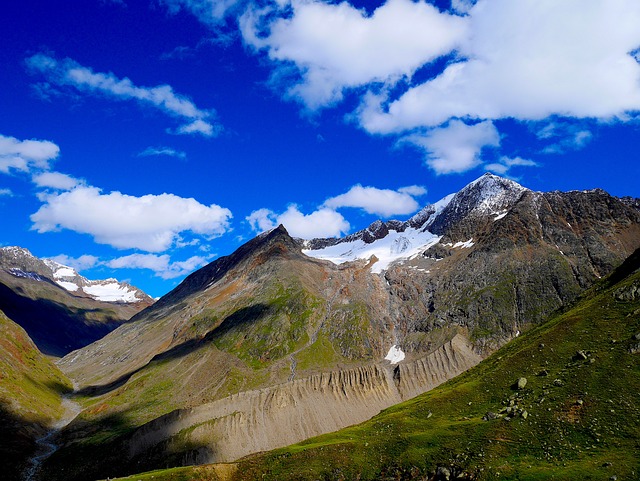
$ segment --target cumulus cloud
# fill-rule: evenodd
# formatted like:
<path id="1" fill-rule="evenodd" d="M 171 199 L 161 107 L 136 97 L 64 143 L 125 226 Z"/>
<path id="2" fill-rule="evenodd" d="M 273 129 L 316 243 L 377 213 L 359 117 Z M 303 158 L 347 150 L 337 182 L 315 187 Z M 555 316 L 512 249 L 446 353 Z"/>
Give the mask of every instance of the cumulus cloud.
<path id="1" fill-rule="evenodd" d="M 207 259 L 200 256 L 194 256 L 184 261 L 174 261 L 172 262 L 169 255 L 141 254 L 133 254 L 106 261 L 105 263 L 109 268 L 120 269 L 124 268 L 131 269 L 145 269 L 153 271 L 155 275 L 164 279 L 171 279 L 186 275 L 207 263 Z"/>
<path id="2" fill-rule="evenodd" d="M 182 151 L 178 151 L 172 148 L 168 147 L 149 147 L 142 151 L 138 155 L 139 157 L 156 156 L 162 156 L 175 157 L 183 160 L 186 159 L 186 153 Z"/>
<path id="3" fill-rule="evenodd" d="M 76 258 L 63 254 L 62 254 L 49 258 L 52 260 L 60 264 L 65 265 L 71 267 L 75 269 L 79 272 L 83 270 L 92 268 L 99 264 L 99 258 L 95 256 L 91 255 L 82 255 Z"/>
<path id="4" fill-rule="evenodd" d="M 183 261 L 171 261 L 170 255 L 165 254 L 161 255 L 136 253 L 129 255 L 120 257 L 109 260 L 101 260 L 97 257 L 92 255 L 82 255 L 77 258 L 62 254 L 50 258 L 50 259 L 63 265 L 69 266 L 75 269 L 79 272 L 98 266 L 105 266 L 114 269 L 144 269 L 152 271 L 158 277 L 165 279 L 171 279 L 186 275 L 207 263 L 207 258 L 200 256 L 195 256 Z"/>
<path id="5" fill-rule="evenodd" d="M 248 9 L 239 22 L 244 41 L 270 60 L 273 68 L 272 82 L 288 97 L 300 102 L 311 111 L 337 104 L 348 91 L 360 96 L 360 105 L 349 117 L 369 133 L 413 138 L 427 151 L 427 164 L 440 173 L 460 172 L 481 165 L 478 144 L 468 142 L 468 134 L 479 129 L 448 129 L 449 133 L 459 132 L 462 146 L 457 153 L 453 151 L 453 141 L 448 141 L 446 149 L 428 150 L 447 127 L 462 119 L 468 127 L 493 121 L 493 129 L 500 128 L 500 120 L 509 119 L 521 122 L 542 121 L 549 118 L 566 119 L 592 119 L 597 122 L 630 121 L 640 110 L 640 4 L 635 0 L 565 0 L 451 0 L 451 11 L 441 11 L 426 1 L 389 0 L 369 14 L 345 2 L 331 3 L 318 0 L 275 1 L 278 7 Z M 549 145 L 544 153 L 555 153 L 584 146 L 592 138 L 588 129 Z"/>
<path id="6" fill-rule="evenodd" d="M 476 0 L 452 0 L 451 2 L 453 10 L 461 14 L 465 14 L 469 12 L 476 2 Z"/>
<path id="7" fill-rule="evenodd" d="M 346 2 L 331 4 L 319 1 L 295 0 L 289 3 L 284 1 L 283 17 L 279 17 L 270 9 L 249 9 L 240 19 L 241 32 L 246 43 L 257 49 L 266 51 L 270 59 L 277 63 L 278 75 L 290 80 L 288 73 L 292 64 L 297 67 L 298 80 L 288 91 L 289 95 L 300 100 L 312 110 L 341 100 L 343 89 L 358 87 L 373 82 L 394 82 L 411 76 L 421 66 L 457 48 L 466 31 L 466 22 L 457 16 L 441 12 L 430 3 L 407 0 L 389 0 L 370 15 Z M 267 35 L 259 35 L 266 30 Z"/>
<path id="8" fill-rule="evenodd" d="M 350 225 L 344 217 L 333 209 L 322 207 L 310 214 L 303 214 L 296 205 L 290 205 L 285 212 L 278 214 L 268 209 L 260 209 L 253 212 L 246 218 L 254 231 L 259 232 L 267 231 L 283 224 L 291 236 L 306 239 L 329 237 L 338 237 L 342 234 L 348 232 Z"/>
<path id="9" fill-rule="evenodd" d="M 578 0 L 560 2 L 531 0 L 513 2 L 509 0 L 480 0 L 464 19 L 468 22 L 469 33 L 461 43 L 459 54 L 465 59 L 449 65 L 440 75 L 408 90 L 385 106 L 371 104 L 361 110 L 362 125 L 370 132 L 384 133 L 424 126 L 436 126 L 453 117 L 483 119 L 498 119 L 511 117 L 522 120 L 538 120 L 553 115 L 572 117 L 610 119 L 640 109 L 640 66 L 630 53 L 640 45 L 640 4 L 633 0 L 583 2 Z"/>
<path id="10" fill-rule="evenodd" d="M 44 140 L 20 140 L 14 137 L 6 136 L 0 134 L 0 172 L 7 174 L 14 171 L 27 172 L 35 168 L 36 169 L 46 170 L 50 168 L 50 162 L 58 157 L 60 151 L 58 146 L 52 142 Z"/>
<path id="11" fill-rule="evenodd" d="M 80 181 L 69 175 L 58 172 L 42 172 L 44 173 L 37 174 L 33 176 L 32 180 L 38 187 L 45 188 L 50 188 L 60 190 L 70 190 L 80 184 Z"/>
<path id="12" fill-rule="evenodd" d="M 485 170 L 493 172 L 499 175 L 503 175 L 507 174 L 512 167 L 534 167 L 539 165 L 538 163 L 532 160 L 528 159 L 524 159 L 520 157 L 511 158 L 504 156 L 499 159 L 499 161 L 494 163 L 488 164 L 484 166 Z"/>
<path id="13" fill-rule="evenodd" d="M 145 105 L 152 106 L 169 115 L 183 120 L 187 122 L 175 131 L 180 134 L 192 134 L 196 133 L 208 137 L 216 135 L 221 131 L 221 126 L 211 121 L 214 116 L 213 111 L 200 109 L 186 96 L 175 93 L 170 85 L 163 85 L 152 87 L 141 87 L 136 85 L 128 78 L 118 78 L 112 73 L 104 73 L 96 72 L 70 59 L 59 60 L 47 55 L 40 53 L 26 59 L 27 66 L 33 71 L 44 74 L 50 83 L 62 86 L 69 86 L 83 92 L 103 94 L 119 100 L 135 100 Z"/>
<path id="14" fill-rule="evenodd" d="M 214 204 L 206 206 L 191 198 L 183 198 L 172 194 L 148 195 L 137 197 L 115 192 L 104 194 L 99 188 L 88 186 L 79 186 L 70 191 L 43 196 L 44 205 L 32 215 L 33 229 L 41 233 L 66 229 L 92 236 L 96 242 L 122 249 L 134 248 L 150 252 L 160 252 L 169 248 L 178 240 L 181 233 L 186 232 L 209 237 L 224 234 L 229 228 L 229 219 L 233 216 L 229 210 Z"/>
<path id="15" fill-rule="evenodd" d="M 452 120 L 447 126 L 430 130 L 422 134 L 413 134 L 404 138 L 401 142 L 407 142 L 424 149 L 428 166 L 438 174 L 444 174 L 464 172 L 482 163 L 481 153 L 484 147 L 498 147 L 500 143 L 500 136 L 492 121 L 486 121 L 473 125 L 468 125 L 458 120 Z"/>
<path id="16" fill-rule="evenodd" d="M 427 192 L 423 187 L 417 186 L 411 186 L 395 191 L 387 189 L 380 189 L 373 187 L 364 187 L 360 185 L 355 185 L 346 193 L 330 198 L 325 201 L 324 206 L 333 209 L 345 207 L 360 208 L 370 214 L 375 214 L 384 217 L 389 217 L 395 215 L 403 215 L 415 212 L 420 206 L 413 197 L 423 195 Z"/>

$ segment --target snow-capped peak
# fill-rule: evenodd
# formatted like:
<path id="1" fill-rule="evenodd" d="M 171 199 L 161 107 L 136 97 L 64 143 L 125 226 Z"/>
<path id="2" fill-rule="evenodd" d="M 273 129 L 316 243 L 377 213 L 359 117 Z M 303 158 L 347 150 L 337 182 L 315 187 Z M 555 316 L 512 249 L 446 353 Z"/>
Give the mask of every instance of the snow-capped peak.
<path id="1" fill-rule="evenodd" d="M 43 261 L 52 271 L 55 279 L 74 278 L 79 276 L 76 270 L 71 267 L 61 264 L 51 259 L 44 259 Z"/>
<path id="2" fill-rule="evenodd" d="M 21 247 L 12 246 L 0 248 L 0 267 L 13 276 L 40 282 L 52 281 L 69 292 L 77 296 L 87 296 L 99 301 L 112 302 L 132 303 L 151 300 L 146 294 L 129 284 L 120 282 L 113 278 L 102 280 L 90 280 L 80 275 L 74 268 L 59 263 L 51 259 L 40 259 L 32 255 L 30 251 Z"/>
<path id="3" fill-rule="evenodd" d="M 494 220 L 504 217 L 527 189 L 513 181 L 487 173 L 469 184 L 459 191 L 425 207 L 407 221 L 376 221 L 365 229 L 340 239 L 316 239 L 303 243 L 303 253 L 312 257 L 329 260 L 337 264 L 358 259 L 369 259 L 372 255 L 379 259 L 372 266 L 372 272 L 380 272 L 388 268 L 391 263 L 400 260 L 412 258 L 437 243 L 450 228 L 465 219 L 471 219 L 490 215 Z M 456 239 L 455 248 L 470 248 L 475 244 L 469 239 L 474 233 L 464 239 Z"/>
<path id="4" fill-rule="evenodd" d="M 488 213 L 496 211 L 501 206 L 512 203 L 519 198 L 522 193 L 528 190 L 516 182 L 511 180 L 494 175 L 490 173 L 487 173 L 464 187 L 455 197 L 460 198 L 470 196 L 474 197 L 473 208 L 478 211 L 484 213 Z"/>
<path id="5" fill-rule="evenodd" d="M 73 268 L 59 263 L 51 259 L 45 259 L 44 262 L 53 271 L 54 279 L 56 283 L 70 292 L 78 293 L 82 292 L 97 300 L 107 302 L 122 302 L 129 303 L 144 300 L 136 295 L 141 292 L 126 283 L 121 283 L 117 279 L 113 278 L 102 280 L 90 280 L 82 276 Z"/>

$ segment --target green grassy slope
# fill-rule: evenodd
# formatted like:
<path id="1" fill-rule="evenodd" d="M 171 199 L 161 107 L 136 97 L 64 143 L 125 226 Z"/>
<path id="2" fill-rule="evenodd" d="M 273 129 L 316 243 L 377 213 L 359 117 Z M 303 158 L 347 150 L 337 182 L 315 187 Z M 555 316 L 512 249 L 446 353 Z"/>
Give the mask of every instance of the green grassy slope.
<path id="1" fill-rule="evenodd" d="M 71 385 L 64 375 L 58 370 L 52 362 L 40 353 L 25 331 L 7 317 L 0 310 L 0 460 L 3 466 L 2 479 L 18 479 L 18 474 L 23 467 L 25 461 L 35 448 L 35 438 L 39 435 L 61 416 L 64 410 L 61 404 L 63 392 L 71 390 Z"/>
<path id="2" fill-rule="evenodd" d="M 574 307 L 516 339 L 475 368 L 428 393 L 384 411 L 366 423 L 282 449 L 248 458 L 238 463 L 233 479 L 254 480 L 445 479 L 446 472 L 459 479 L 577 480 L 640 479 L 640 271 L 640 257 L 637 253 L 608 279 L 583 295 Z M 190 479 L 190 467 L 168 473 L 154 472 L 154 480 Z M 197 479 L 218 479 L 211 466 L 211 478 L 206 477 L 206 467 L 200 467 Z M 519 390 L 515 385 L 524 376 L 527 384 Z M 495 419 L 485 420 L 490 412 L 496 415 Z"/>

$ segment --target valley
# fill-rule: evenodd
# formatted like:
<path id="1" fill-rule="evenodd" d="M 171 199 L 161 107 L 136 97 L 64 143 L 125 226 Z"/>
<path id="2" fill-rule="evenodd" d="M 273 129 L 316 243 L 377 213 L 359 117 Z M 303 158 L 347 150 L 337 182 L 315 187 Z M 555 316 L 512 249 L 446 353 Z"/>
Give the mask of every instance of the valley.
<path id="1" fill-rule="evenodd" d="M 640 211 L 633 201 L 615 198 L 601 190 L 540 193 L 489 173 L 404 221 L 377 221 L 367 229 L 343 238 L 300 240 L 279 225 L 187 276 L 177 287 L 154 303 L 129 287 L 114 286 L 111 292 L 131 292 L 129 301 L 93 299 L 89 282 L 24 255 L 2 271 L 8 320 L 20 323 L 43 347 L 64 355 L 54 363 L 44 360 L 59 386 L 48 392 L 42 416 L 24 433 L 25 445 L 14 465 L 34 479 L 61 480 L 103 479 L 171 467 L 164 480 L 183 472 L 196 479 L 344 479 L 440 479 L 437 468 L 471 479 L 496 479 L 499 459 L 520 477 L 526 463 L 548 474 L 548 447 L 568 436 L 567 448 L 583 442 L 585 434 L 576 426 L 556 427 L 558 411 L 570 420 L 590 404 L 589 392 L 599 392 L 593 409 L 602 410 L 599 382 L 612 374 L 613 366 L 623 362 L 620 392 L 609 395 L 613 404 L 624 404 L 630 416 L 636 408 L 630 394 L 638 357 L 629 355 L 629 341 L 638 329 L 636 290 L 624 291 L 637 283 L 637 250 L 640 245 Z M 73 337 L 84 345 L 72 349 L 62 342 L 53 347 L 42 325 L 54 303 L 57 310 L 83 314 L 73 319 Z M 626 451 L 637 437 L 619 438 L 602 456 Z M 63 416 L 67 397 L 80 407 L 77 417 Z M 569 458 L 566 479 L 581 479 L 572 474 L 584 457 Z M 61 421 L 53 449 L 46 436 Z M 30 311 L 17 307 L 17 295 L 34 305 Z M 27 312 L 42 313 L 40 324 L 31 323 Z M 511 389 L 521 376 L 528 380 L 523 390 Z M 110 309 L 119 321 L 105 321 L 103 309 Z M 29 465 L 48 444 L 51 452 Z M 79 339 L 90 328 L 97 339 Z M 626 461 L 620 473 L 636 469 Z M 3 379 L 2 385 L 17 386 L 14 380 Z M 584 352 L 585 359 L 571 359 L 578 352 Z M 622 301 L 611 297 L 619 289 Z M 532 443 L 540 435 L 545 445 Z"/>

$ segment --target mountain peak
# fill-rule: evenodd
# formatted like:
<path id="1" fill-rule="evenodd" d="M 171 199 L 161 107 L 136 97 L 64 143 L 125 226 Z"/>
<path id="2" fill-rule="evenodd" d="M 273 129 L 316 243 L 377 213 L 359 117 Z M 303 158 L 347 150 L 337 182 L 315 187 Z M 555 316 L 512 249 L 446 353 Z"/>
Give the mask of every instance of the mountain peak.
<path id="1" fill-rule="evenodd" d="M 503 197 L 506 195 L 515 194 L 519 195 L 527 189 L 516 182 L 506 178 L 500 177 L 490 173 L 487 173 L 470 183 L 461 190 L 459 194 L 472 191 L 480 194 L 482 201 Z"/>
<path id="2" fill-rule="evenodd" d="M 221 280 L 229 272 L 248 261 L 262 255 L 269 257 L 289 254 L 302 256 L 301 249 L 302 242 L 292 238 L 284 226 L 280 224 L 276 228 L 262 233 L 242 245 L 231 254 L 217 259 L 187 276 L 181 284 L 157 301 L 151 309 L 159 309 L 168 304 L 174 303 L 198 291 L 206 289 Z"/>
<path id="3" fill-rule="evenodd" d="M 0 248 L 0 268 L 5 270 L 15 277 L 21 277 L 39 281 L 50 281 L 75 296 L 85 296 L 100 301 L 122 303 L 145 303 L 150 304 L 153 300 L 145 293 L 139 289 L 128 284 L 120 282 L 113 278 L 102 280 L 90 280 L 82 276 L 73 268 L 59 263 L 51 259 L 41 259 L 35 256 L 27 249 L 16 246 Z"/>

